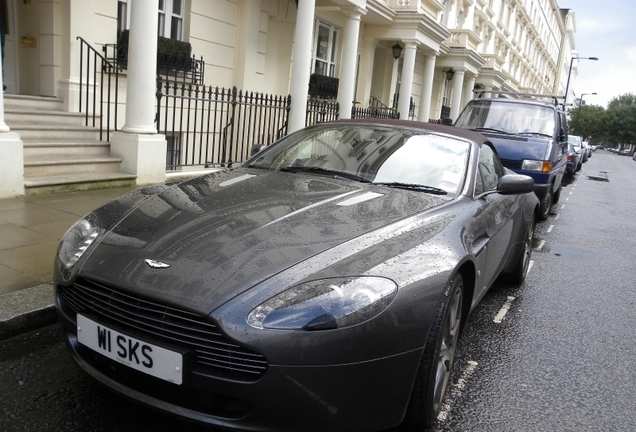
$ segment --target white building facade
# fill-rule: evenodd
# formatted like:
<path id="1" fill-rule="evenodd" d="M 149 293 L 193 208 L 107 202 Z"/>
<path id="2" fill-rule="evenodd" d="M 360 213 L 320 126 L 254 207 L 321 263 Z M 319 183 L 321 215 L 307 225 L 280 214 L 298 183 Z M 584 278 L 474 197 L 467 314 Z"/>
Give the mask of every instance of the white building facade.
<path id="1" fill-rule="evenodd" d="M 124 126 L 110 138 L 111 155 L 122 159 L 122 170 L 136 174 L 138 184 L 158 182 L 165 178 L 165 137 L 154 126 L 153 88 L 155 71 L 156 34 L 190 43 L 194 55 L 205 63 L 204 85 L 291 96 L 289 133 L 304 126 L 309 80 L 316 75 L 336 78 L 340 118 L 351 117 L 351 107 L 381 106 L 397 110 L 402 118 L 426 121 L 449 117 L 454 120 L 468 100 L 474 97 L 474 89 L 563 95 L 574 50 L 574 12 L 560 10 L 556 0 L 34 0 L 1 0 L 5 23 L 4 66 L 5 95 L 49 97 L 60 101 L 66 113 L 79 111 L 80 36 L 98 51 L 108 44 L 117 44 L 119 33 L 130 29 L 130 56 L 149 54 L 141 61 L 130 61 L 119 94 L 118 116 Z M 0 197 L 24 194 L 24 145 L 20 132 L 14 132 L 10 121 L 4 122 L 4 102 L 0 108 L 0 146 L 3 156 L 0 169 Z M 150 89 L 143 87 L 151 81 Z"/>

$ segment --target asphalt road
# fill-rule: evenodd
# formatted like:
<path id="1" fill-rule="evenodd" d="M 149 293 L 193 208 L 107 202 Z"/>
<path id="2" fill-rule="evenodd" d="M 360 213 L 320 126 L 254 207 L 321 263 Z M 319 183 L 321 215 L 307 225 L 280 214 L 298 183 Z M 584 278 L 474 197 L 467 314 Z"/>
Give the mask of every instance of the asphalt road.
<path id="1" fill-rule="evenodd" d="M 636 272 L 634 254 L 636 247 L 636 161 L 599 150 L 566 186 L 551 216 L 537 227 L 532 267 L 526 282 L 517 288 L 497 283 L 472 314 L 462 335 L 452 381 L 440 419 L 431 431 L 631 431 L 636 423 L 636 405 L 632 399 L 636 385 L 636 314 L 634 308 Z M 0 343 L 0 431 L 134 431 L 213 430 L 149 410 L 112 393 L 91 380 L 73 363 L 64 345 L 61 329 L 53 326 Z M 401 425 L 391 432 L 422 431 Z"/>

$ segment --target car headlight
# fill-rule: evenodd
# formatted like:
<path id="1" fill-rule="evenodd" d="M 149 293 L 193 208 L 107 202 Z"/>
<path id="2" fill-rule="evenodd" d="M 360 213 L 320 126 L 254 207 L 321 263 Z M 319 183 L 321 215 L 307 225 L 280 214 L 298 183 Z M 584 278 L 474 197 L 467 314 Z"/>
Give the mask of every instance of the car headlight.
<path id="1" fill-rule="evenodd" d="M 61 264 L 67 269 L 73 266 L 97 237 L 100 228 L 99 221 L 96 215 L 91 213 L 84 217 L 71 226 L 62 239 L 58 252 L 58 258 Z"/>
<path id="2" fill-rule="evenodd" d="M 522 170 L 539 172 L 548 173 L 551 171 L 552 165 L 550 161 L 534 160 L 523 160 L 521 168 Z"/>
<path id="3" fill-rule="evenodd" d="M 342 278 L 324 279 L 305 283 L 291 288 L 266 301 L 251 311 L 247 317 L 248 324 L 256 328 L 296 330 L 323 330 L 341 328 L 355 325 L 373 318 L 388 307 L 397 293 L 397 286 L 392 280 L 380 277 L 346 277 Z"/>

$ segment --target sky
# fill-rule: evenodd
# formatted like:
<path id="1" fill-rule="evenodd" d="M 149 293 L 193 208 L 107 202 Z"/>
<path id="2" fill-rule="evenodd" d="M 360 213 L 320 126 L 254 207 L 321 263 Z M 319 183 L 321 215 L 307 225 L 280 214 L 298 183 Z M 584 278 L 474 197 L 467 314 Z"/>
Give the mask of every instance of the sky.
<path id="1" fill-rule="evenodd" d="M 597 95 L 584 95 L 585 104 L 599 105 L 606 108 L 611 99 L 629 93 L 636 94 L 636 0 L 558 0 L 559 8 L 574 10 L 576 26 L 575 42 L 579 57 L 598 57 L 599 61 L 579 60 L 579 72 L 571 87 L 578 98 L 583 93 L 597 93 Z"/>

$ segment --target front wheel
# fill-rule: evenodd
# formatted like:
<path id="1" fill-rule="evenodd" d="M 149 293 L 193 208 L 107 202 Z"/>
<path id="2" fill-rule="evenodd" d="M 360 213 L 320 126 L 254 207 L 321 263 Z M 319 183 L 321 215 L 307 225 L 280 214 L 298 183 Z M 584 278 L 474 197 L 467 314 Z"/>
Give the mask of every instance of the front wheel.
<path id="1" fill-rule="evenodd" d="M 540 205 L 539 218 L 540 221 L 545 221 L 548 217 L 552 206 L 553 198 L 553 193 L 551 188 L 548 193 Z"/>
<path id="2" fill-rule="evenodd" d="M 457 274 L 451 279 L 446 288 L 436 313 L 424 350 L 415 381 L 405 418 L 405 422 L 420 426 L 428 426 L 435 421 L 440 411 L 451 373 L 456 348 L 459 338 L 462 320 L 463 288 L 463 280 L 461 275 Z"/>

